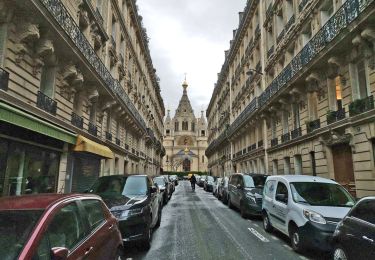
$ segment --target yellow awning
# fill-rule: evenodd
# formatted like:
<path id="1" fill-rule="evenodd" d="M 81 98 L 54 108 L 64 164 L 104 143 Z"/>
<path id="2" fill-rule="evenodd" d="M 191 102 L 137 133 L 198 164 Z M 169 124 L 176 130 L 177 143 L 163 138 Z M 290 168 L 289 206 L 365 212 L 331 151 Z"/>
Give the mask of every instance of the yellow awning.
<path id="1" fill-rule="evenodd" d="M 86 152 L 90 153 L 106 158 L 110 158 L 110 159 L 114 158 L 113 153 L 108 147 L 97 143 L 81 135 L 78 135 L 76 144 L 73 150 L 77 152 Z"/>

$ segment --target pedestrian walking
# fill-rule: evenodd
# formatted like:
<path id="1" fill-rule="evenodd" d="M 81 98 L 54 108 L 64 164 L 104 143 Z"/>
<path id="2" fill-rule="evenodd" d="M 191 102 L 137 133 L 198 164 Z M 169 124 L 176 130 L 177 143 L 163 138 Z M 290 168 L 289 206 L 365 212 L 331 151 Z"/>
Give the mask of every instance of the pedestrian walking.
<path id="1" fill-rule="evenodd" d="M 190 179 L 192 190 L 193 191 L 195 191 L 196 178 L 195 177 L 193 173 Z"/>

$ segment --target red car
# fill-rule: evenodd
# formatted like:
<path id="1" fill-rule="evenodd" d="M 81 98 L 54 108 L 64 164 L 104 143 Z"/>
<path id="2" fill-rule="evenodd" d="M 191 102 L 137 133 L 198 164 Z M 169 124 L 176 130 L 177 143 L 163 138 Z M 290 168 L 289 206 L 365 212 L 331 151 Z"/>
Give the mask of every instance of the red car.
<path id="1" fill-rule="evenodd" d="M 19 259 L 23 260 L 76 259 L 120 259 L 123 254 L 123 247 L 121 235 L 118 228 L 117 220 L 112 216 L 100 197 L 93 195 L 85 195 L 73 194 L 67 195 L 55 194 L 47 195 L 31 195 L 0 198 L 0 258 L 6 260 Z"/>

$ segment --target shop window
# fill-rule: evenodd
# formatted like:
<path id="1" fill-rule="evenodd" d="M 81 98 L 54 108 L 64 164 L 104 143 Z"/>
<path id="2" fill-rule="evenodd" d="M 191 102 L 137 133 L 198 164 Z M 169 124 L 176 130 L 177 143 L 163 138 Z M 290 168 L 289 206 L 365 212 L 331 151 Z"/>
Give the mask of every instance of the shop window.
<path id="1" fill-rule="evenodd" d="M 56 71 L 56 67 L 50 66 L 44 66 L 42 69 L 41 79 L 40 84 L 40 91 L 45 95 L 51 98 L 55 97 L 54 96 L 55 82 Z"/>

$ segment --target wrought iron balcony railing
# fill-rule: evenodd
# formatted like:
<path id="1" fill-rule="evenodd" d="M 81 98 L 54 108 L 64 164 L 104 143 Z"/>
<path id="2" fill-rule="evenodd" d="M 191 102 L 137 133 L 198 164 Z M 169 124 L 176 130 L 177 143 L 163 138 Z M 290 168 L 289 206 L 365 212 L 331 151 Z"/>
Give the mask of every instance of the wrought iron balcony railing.
<path id="1" fill-rule="evenodd" d="M 263 147 L 264 144 L 263 140 L 259 140 L 261 141 L 258 141 L 258 148 Z"/>
<path id="2" fill-rule="evenodd" d="M 6 91 L 8 90 L 9 74 L 8 72 L 1 68 L 0 69 L 0 89 Z"/>
<path id="3" fill-rule="evenodd" d="M 144 131 L 146 131 L 146 126 L 145 122 L 136 108 L 123 88 L 118 80 L 114 79 L 109 71 L 98 56 L 93 48 L 65 7 L 61 0 L 38 0 L 44 5 L 51 15 L 66 33 L 86 59 L 88 64 L 90 64 L 100 77 L 107 87 L 114 95 L 120 99 L 123 104 L 127 107 L 137 123 L 139 124 Z"/>
<path id="4" fill-rule="evenodd" d="M 129 145 L 127 144 L 125 144 L 125 149 L 128 150 L 129 150 Z"/>
<path id="5" fill-rule="evenodd" d="M 289 19 L 285 26 L 285 32 L 288 32 L 291 27 L 295 22 L 295 15 L 293 14 Z"/>
<path id="6" fill-rule="evenodd" d="M 320 119 L 318 119 L 314 120 L 309 122 L 308 121 L 306 125 L 307 129 L 307 133 L 309 133 L 315 130 L 320 128 L 321 124 L 320 123 Z"/>
<path id="7" fill-rule="evenodd" d="M 72 114 L 71 121 L 72 125 L 73 125 L 81 129 L 83 129 L 83 118 L 75 113 L 73 111 Z"/>
<path id="8" fill-rule="evenodd" d="M 91 122 L 90 121 L 88 127 L 88 131 L 91 135 L 96 136 L 97 136 L 97 126 Z"/>
<path id="9" fill-rule="evenodd" d="M 119 138 L 115 138 L 115 141 L 116 145 L 121 146 L 121 140 Z"/>
<path id="10" fill-rule="evenodd" d="M 278 144 L 278 138 L 277 137 L 272 139 L 271 140 L 271 147 L 277 146 Z"/>
<path id="11" fill-rule="evenodd" d="M 254 98 L 235 120 L 231 126 L 229 130 L 229 132 L 232 132 L 242 123 L 257 109 L 257 98 Z"/>
<path id="12" fill-rule="evenodd" d="M 255 39 L 259 39 L 258 36 L 260 35 L 261 31 L 260 32 L 260 27 L 259 22 L 256 27 L 254 35 L 255 35 Z"/>
<path id="13" fill-rule="evenodd" d="M 284 28 L 277 37 L 276 40 L 277 45 L 283 38 L 285 33 L 285 32 Z"/>
<path id="14" fill-rule="evenodd" d="M 266 12 L 266 16 L 269 20 L 269 17 L 273 14 L 272 9 L 272 1 L 267 8 Z"/>
<path id="15" fill-rule="evenodd" d="M 354 116 L 363 113 L 372 109 L 374 109 L 374 100 L 372 95 L 362 99 L 358 99 L 349 104 L 349 115 L 352 116 Z"/>
<path id="16" fill-rule="evenodd" d="M 303 12 L 302 11 L 305 6 L 310 0 L 302 0 L 302 3 L 301 1 L 298 7 L 299 11 L 299 12 Z"/>
<path id="17" fill-rule="evenodd" d="M 256 148 L 256 143 L 255 143 L 251 145 L 251 150 L 255 150 L 257 147 Z"/>
<path id="18" fill-rule="evenodd" d="M 297 128 L 291 131 L 291 138 L 294 139 L 299 137 L 302 136 L 302 128 L 300 127 L 298 128 Z"/>
<path id="19" fill-rule="evenodd" d="M 57 102 L 46 95 L 40 91 L 38 91 L 37 98 L 37 107 L 53 115 L 56 115 L 57 107 Z"/>
<path id="20" fill-rule="evenodd" d="M 110 133 L 106 131 L 105 134 L 106 139 L 110 141 L 112 141 L 112 133 Z"/>
<path id="21" fill-rule="evenodd" d="M 345 118 L 345 108 L 341 108 L 336 111 L 331 111 L 327 113 L 327 124 L 331 124 L 335 122 L 339 121 Z"/>
<path id="22" fill-rule="evenodd" d="M 267 57 L 269 58 L 274 52 L 274 46 L 273 44 L 267 52 Z"/>
<path id="23" fill-rule="evenodd" d="M 136 154 L 136 152 L 134 148 L 130 149 L 132 150 L 132 154 Z"/>
<path id="24" fill-rule="evenodd" d="M 111 39 L 111 44 L 113 49 L 116 50 L 116 42 L 113 35 L 109 38 Z"/>
<path id="25" fill-rule="evenodd" d="M 255 71 L 261 72 L 262 71 L 262 67 L 260 62 L 259 60 L 255 68 L 257 70 Z"/>
<path id="26" fill-rule="evenodd" d="M 281 142 L 284 143 L 290 141 L 290 133 L 289 132 L 284 134 L 281 136 Z"/>
<path id="27" fill-rule="evenodd" d="M 101 14 L 101 13 L 97 7 L 96 9 L 96 14 L 97 18 L 100 23 L 100 24 L 104 25 L 104 20 Z"/>

